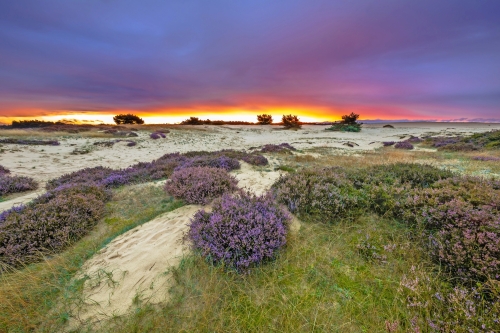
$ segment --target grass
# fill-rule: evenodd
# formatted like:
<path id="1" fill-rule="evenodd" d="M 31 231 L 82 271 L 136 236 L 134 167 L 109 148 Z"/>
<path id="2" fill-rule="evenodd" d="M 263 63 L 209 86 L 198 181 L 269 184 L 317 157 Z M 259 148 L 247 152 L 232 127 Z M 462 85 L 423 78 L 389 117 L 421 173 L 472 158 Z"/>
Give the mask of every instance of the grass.
<path id="1" fill-rule="evenodd" d="M 23 332 L 30 331 L 43 327 L 42 331 L 52 332 L 59 331 L 67 319 L 69 310 L 78 304 L 78 292 L 81 287 L 81 281 L 72 281 L 72 278 L 86 260 L 115 237 L 165 212 L 171 211 L 183 205 L 183 203 L 167 196 L 162 188 L 157 186 L 137 185 L 116 190 L 113 200 L 107 206 L 108 214 L 90 234 L 59 255 L 45 258 L 45 261 L 0 276 L 0 332 Z"/>
<path id="2" fill-rule="evenodd" d="M 129 316 L 112 320 L 102 327 L 102 331 L 125 332 L 293 332 L 305 331 L 352 332 L 383 332 L 387 321 L 410 322 L 410 315 L 401 304 L 398 287 L 403 275 L 415 264 L 425 262 L 425 256 L 411 240 L 404 228 L 397 224 L 373 215 L 367 215 L 353 222 L 340 221 L 334 227 L 316 223 L 304 223 L 298 233 L 291 235 L 287 246 L 275 262 L 257 268 L 246 275 L 239 275 L 222 267 L 215 267 L 194 255 L 185 258 L 174 272 L 176 283 L 171 291 L 172 300 L 168 305 L 156 306 L 138 306 L 135 312 Z M 380 247 L 387 257 L 385 261 L 375 260 L 360 253 L 357 247 L 368 239 Z M 383 245 L 394 246 L 394 250 L 384 252 Z"/>

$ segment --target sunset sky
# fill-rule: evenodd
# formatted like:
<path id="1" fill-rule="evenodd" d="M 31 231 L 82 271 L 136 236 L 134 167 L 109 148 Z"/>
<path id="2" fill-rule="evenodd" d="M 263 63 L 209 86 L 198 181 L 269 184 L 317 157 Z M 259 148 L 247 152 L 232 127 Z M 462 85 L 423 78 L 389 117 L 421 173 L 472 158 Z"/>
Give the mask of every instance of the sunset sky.
<path id="1" fill-rule="evenodd" d="M 135 113 L 145 118 L 146 122 L 176 122 L 191 116 L 214 119 L 255 121 L 257 113 L 270 113 L 278 117 L 286 113 L 298 114 L 302 120 L 338 120 L 343 113 L 357 112 L 365 119 L 500 121 L 500 1 L 496 0 L 283 0 L 230 0 L 170 1 L 14 0 L 0 2 L 0 122 L 7 123 L 14 119 L 70 119 L 111 122 L 112 115 L 119 113 Z"/>

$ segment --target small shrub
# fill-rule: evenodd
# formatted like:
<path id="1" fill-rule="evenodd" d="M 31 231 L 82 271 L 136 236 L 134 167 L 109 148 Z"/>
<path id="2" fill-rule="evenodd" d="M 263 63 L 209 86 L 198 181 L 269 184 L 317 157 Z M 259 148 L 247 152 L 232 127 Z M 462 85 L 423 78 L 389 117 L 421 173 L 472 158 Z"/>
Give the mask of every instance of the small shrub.
<path id="1" fill-rule="evenodd" d="M 383 146 L 385 147 L 394 145 L 396 142 L 394 141 L 388 141 L 386 142 L 382 142 Z"/>
<path id="2" fill-rule="evenodd" d="M 0 143 L 6 144 L 10 144 L 31 145 L 46 145 L 57 146 L 61 144 L 56 140 L 28 140 L 9 138 L 5 138 L 7 139 L 0 139 Z"/>
<path id="3" fill-rule="evenodd" d="M 135 141 L 131 141 L 127 143 L 128 148 L 129 147 L 132 147 L 137 145 L 137 142 Z"/>
<path id="4" fill-rule="evenodd" d="M 103 187 L 92 185 L 79 185 L 73 186 L 67 185 L 42 195 L 34 200 L 31 204 L 18 210 L 11 210 L 0 224 L 0 262 L 8 265 L 17 266 L 40 260 L 40 254 L 57 252 L 79 239 L 88 232 L 104 214 L 105 202 L 110 199 L 110 194 L 105 191 Z"/>
<path id="5" fill-rule="evenodd" d="M 204 167 L 194 167 L 190 168 L 185 168 L 174 172 L 171 177 L 171 180 L 166 183 L 165 190 L 175 197 L 184 199 L 187 203 L 194 204 L 206 204 L 222 194 L 236 190 L 236 185 L 238 181 L 232 176 L 227 173 L 224 169 Z"/>
<path id="6" fill-rule="evenodd" d="M 150 136 L 150 138 L 155 140 L 160 138 L 161 137 L 160 134 L 155 132 L 156 133 L 151 133 Z"/>
<path id="7" fill-rule="evenodd" d="M 330 131 L 334 131 L 355 132 L 359 132 L 361 131 L 362 123 L 357 122 L 359 115 L 352 112 L 351 114 L 342 116 L 342 121 L 338 122 L 336 122 L 330 127 L 325 129 L 325 130 Z"/>
<path id="8" fill-rule="evenodd" d="M 388 125 L 384 125 L 383 128 L 390 128 L 394 129 L 395 127 L 393 125 L 387 124 Z"/>
<path id="9" fill-rule="evenodd" d="M 301 125 L 299 118 L 295 115 L 290 115 L 283 115 L 282 118 L 283 126 L 287 129 L 291 129 L 293 128 L 298 129 L 302 127 L 302 123 Z"/>
<path id="10" fill-rule="evenodd" d="M 267 158 L 261 155 L 257 154 L 248 154 L 244 156 L 241 159 L 247 163 L 252 164 L 250 165 L 261 166 L 268 165 L 268 161 Z"/>
<path id="11" fill-rule="evenodd" d="M 215 201 L 212 212 L 209 213 L 203 210 L 198 211 L 191 220 L 187 236 L 191 241 L 195 250 L 200 251 L 202 255 L 215 264 L 223 264 L 227 267 L 233 268 L 239 271 L 244 271 L 251 267 L 275 258 L 277 251 L 286 244 L 286 237 L 288 229 L 288 224 L 291 218 L 289 214 L 274 203 L 273 198 L 268 195 L 259 197 L 242 192 L 233 197 L 226 194 L 220 199 Z"/>
<path id="12" fill-rule="evenodd" d="M 114 122 L 118 125 L 123 124 L 144 124 L 144 120 L 141 118 L 135 115 L 131 114 L 120 114 L 113 117 Z"/>
<path id="13" fill-rule="evenodd" d="M 403 142 L 399 142 L 394 145 L 394 148 L 399 149 L 404 149 L 409 150 L 414 149 L 414 147 L 410 142 L 406 141 L 401 141 Z"/>
<path id="14" fill-rule="evenodd" d="M 10 173 L 10 170 L 6 168 L 1 165 L 0 166 L 0 177 L 1 177 Z"/>
<path id="15" fill-rule="evenodd" d="M 187 168 L 196 167 L 205 167 L 220 168 L 230 171 L 240 169 L 240 164 L 237 159 L 230 158 L 224 155 L 220 155 L 214 154 L 211 155 L 207 154 L 193 157 L 185 160 L 182 164 L 175 168 L 175 172 L 176 171 Z"/>
<path id="16" fill-rule="evenodd" d="M 435 207 L 426 208 L 423 218 L 426 224 L 435 226 L 440 229 L 430 235 L 430 248 L 432 256 L 440 263 L 445 266 L 451 275 L 461 278 L 466 283 L 474 283 L 474 281 L 486 281 L 490 278 L 500 281 L 500 216 L 493 213 L 490 207 L 475 208 L 470 204 L 458 199 L 447 202 Z"/>
<path id="17" fill-rule="evenodd" d="M 352 217 L 358 215 L 362 207 L 365 206 L 365 197 L 363 192 L 355 188 L 352 181 L 346 178 L 344 174 L 337 169 L 316 169 L 314 170 L 304 170 L 281 177 L 272 185 L 272 190 L 275 195 L 278 202 L 284 204 L 291 212 L 304 216 L 315 216 L 320 218 L 324 221 L 334 222 L 335 219 L 345 217 Z"/>
<path id="18" fill-rule="evenodd" d="M 261 125 L 271 125 L 273 121 L 273 119 L 271 115 L 265 114 L 260 114 L 262 115 L 257 115 L 258 124 Z"/>
<path id="19" fill-rule="evenodd" d="M 38 184 L 33 178 L 22 176 L 9 176 L 5 175 L 0 177 L 0 196 L 3 196 L 7 194 L 17 193 L 22 192 L 34 190 L 38 188 Z"/>
<path id="20" fill-rule="evenodd" d="M 266 153 L 281 153 L 285 152 L 296 151 L 296 148 L 295 148 L 291 145 L 287 143 L 283 143 L 279 144 L 267 144 L 262 147 L 261 152 Z"/>

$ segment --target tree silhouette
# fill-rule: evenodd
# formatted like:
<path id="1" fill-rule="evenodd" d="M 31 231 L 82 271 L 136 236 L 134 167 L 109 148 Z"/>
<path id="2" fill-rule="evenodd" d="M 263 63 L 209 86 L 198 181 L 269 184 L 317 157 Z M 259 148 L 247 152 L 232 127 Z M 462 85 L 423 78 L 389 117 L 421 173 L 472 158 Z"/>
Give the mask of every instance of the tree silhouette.
<path id="1" fill-rule="evenodd" d="M 273 119 L 271 115 L 265 114 L 260 114 L 262 115 L 257 115 L 258 124 L 261 125 L 268 125 L 272 124 Z"/>
<path id="2" fill-rule="evenodd" d="M 295 128 L 301 128 L 302 125 L 301 124 L 299 118 L 295 115 L 290 115 L 283 115 L 282 118 L 283 126 L 288 129 Z"/>
<path id="3" fill-rule="evenodd" d="M 144 120 L 141 118 L 135 115 L 131 114 L 120 114 L 113 117 L 114 122 L 118 125 L 123 124 L 144 124 Z"/>

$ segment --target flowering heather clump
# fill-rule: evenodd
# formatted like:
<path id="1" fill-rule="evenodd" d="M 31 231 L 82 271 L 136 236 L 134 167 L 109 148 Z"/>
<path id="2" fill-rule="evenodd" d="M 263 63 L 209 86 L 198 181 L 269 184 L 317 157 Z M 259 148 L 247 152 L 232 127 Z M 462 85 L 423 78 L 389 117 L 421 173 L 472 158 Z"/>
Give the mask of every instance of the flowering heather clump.
<path id="1" fill-rule="evenodd" d="M 33 178 L 22 176 L 9 176 L 3 175 L 5 176 L 0 176 L 0 197 L 7 194 L 23 192 L 38 189 L 38 184 Z"/>
<path id="2" fill-rule="evenodd" d="M 62 176 L 48 181 L 46 185 L 47 190 L 51 190 L 65 184 L 85 184 L 98 183 L 102 181 L 117 171 L 110 168 L 99 166 L 91 168 L 85 168 Z"/>
<path id="3" fill-rule="evenodd" d="M 263 146 L 261 150 L 261 152 L 265 153 L 269 153 L 278 152 L 276 153 L 285 152 L 294 151 L 297 149 L 287 143 L 282 143 L 277 145 L 275 144 L 268 144 Z"/>
<path id="4" fill-rule="evenodd" d="M 351 181 L 346 178 L 344 174 L 337 169 L 319 169 L 310 171 L 301 171 L 281 177 L 272 187 L 273 192 L 276 196 L 277 201 L 286 205 L 291 212 L 301 215 L 315 215 L 320 217 L 327 221 L 333 222 L 333 219 L 344 217 L 351 217 L 358 214 L 360 208 L 364 206 L 365 202 L 365 198 L 362 192 L 356 189 Z"/>
<path id="5" fill-rule="evenodd" d="M 414 149 L 414 147 L 410 142 L 406 141 L 402 141 L 395 144 L 394 147 L 397 149 L 405 149 L 409 150 Z"/>
<path id="6" fill-rule="evenodd" d="M 291 216 L 285 211 L 276 205 L 270 195 L 257 197 L 248 193 L 242 192 L 235 196 L 225 195 L 214 203 L 213 210 L 209 213 L 203 210 L 198 211 L 191 220 L 190 228 L 187 236 L 191 241 L 195 249 L 200 251 L 207 259 L 216 264 L 222 264 L 240 271 L 244 271 L 267 260 L 273 259 L 280 248 L 285 245 L 288 226 Z"/>
<path id="7" fill-rule="evenodd" d="M 8 138 L 4 139 L 0 139 L 0 143 L 9 144 L 33 145 L 46 145 L 57 146 L 61 144 L 58 141 L 54 140 L 25 140 L 19 139 Z"/>
<path id="8" fill-rule="evenodd" d="M 60 177 L 49 181 L 46 186 L 48 190 L 53 189 L 64 184 L 87 184 L 91 183 L 101 185 L 108 187 L 114 187 L 128 184 L 146 182 L 161 179 L 170 176 L 176 167 L 180 164 L 185 162 L 188 159 L 176 152 L 171 154 L 167 154 L 151 162 L 141 162 L 124 169 L 116 170 L 100 166 L 92 168 L 86 168 Z"/>
<path id="9" fill-rule="evenodd" d="M 500 161 L 500 158 L 491 156 L 475 156 L 471 158 L 474 160 L 483 161 Z"/>
<path id="10" fill-rule="evenodd" d="M 0 177 L 1 177 L 10 173 L 10 170 L 6 168 L 1 165 L 0 166 Z"/>
<path id="11" fill-rule="evenodd" d="M 160 138 L 160 135 L 157 133 L 151 133 L 150 136 L 150 138 L 155 140 Z"/>
<path id="12" fill-rule="evenodd" d="M 26 206 L 24 204 L 20 204 L 22 205 L 14 206 L 11 208 L 0 213 L 0 224 L 6 220 L 8 215 L 9 215 L 12 213 L 18 213 L 24 210 Z"/>
<path id="13" fill-rule="evenodd" d="M 385 147 L 394 145 L 396 142 L 394 141 L 388 141 L 386 142 L 382 142 L 383 146 Z"/>
<path id="14" fill-rule="evenodd" d="M 236 185 L 238 181 L 232 176 L 227 173 L 225 169 L 204 167 L 194 167 L 192 168 L 185 168 L 174 172 L 171 177 L 171 180 L 166 183 L 165 188 L 167 192 L 176 197 L 184 199 L 187 203 L 194 204 L 206 204 L 222 194 L 236 190 Z"/>
<path id="15" fill-rule="evenodd" d="M 445 266 L 452 275 L 461 278 L 464 282 L 485 281 L 489 278 L 500 280 L 500 216 L 493 214 L 492 209 L 487 206 L 477 209 L 462 200 L 452 200 L 441 205 L 426 209 L 424 217 L 427 224 L 439 226 L 439 230 L 430 235 L 431 244 L 430 248 L 432 256 L 440 263 Z"/>
<path id="16" fill-rule="evenodd" d="M 267 158 L 261 155 L 257 154 L 247 154 L 241 158 L 243 161 L 252 165 L 259 166 L 268 165 L 268 161 Z"/>
<path id="17" fill-rule="evenodd" d="M 423 141 L 421 138 L 413 136 L 410 136 L 410 138 L 406 140 L 407 142 L 414 143 L 419 143 Z"/>
<path id="18" fill-rule="evenodd" d="M 131 141 L 127 143 L 128 148 L 129 147 L 132 147 L 137 145 L 137 142 L 135 141 Z"/>
<path id="19" fill-rule="evenodd" d="M 49 192 L 39 197 L 25 207 L 11 210 L 0 224 L 0 263 L 16 266 L 37 261 L 41 253 L 58 251 L 85 235 L 105 213 L 105 202 L 110 199 L 110 194 L 102 187 L 91 185 L 65 185 L 58 189 Z"/>
<path id="20" fill-rule="evenodd" d="M 216 155 L 205 155 L 197 156 L 187 159 L 174 170 L 176 171 L 187 168 L 196 167 L 208 167 L 225 169 L 226 171 L 230 171 L 240 169 L 240 162 L 236 159 L 230 158 L 223 155 L 218 156 Z"/>

